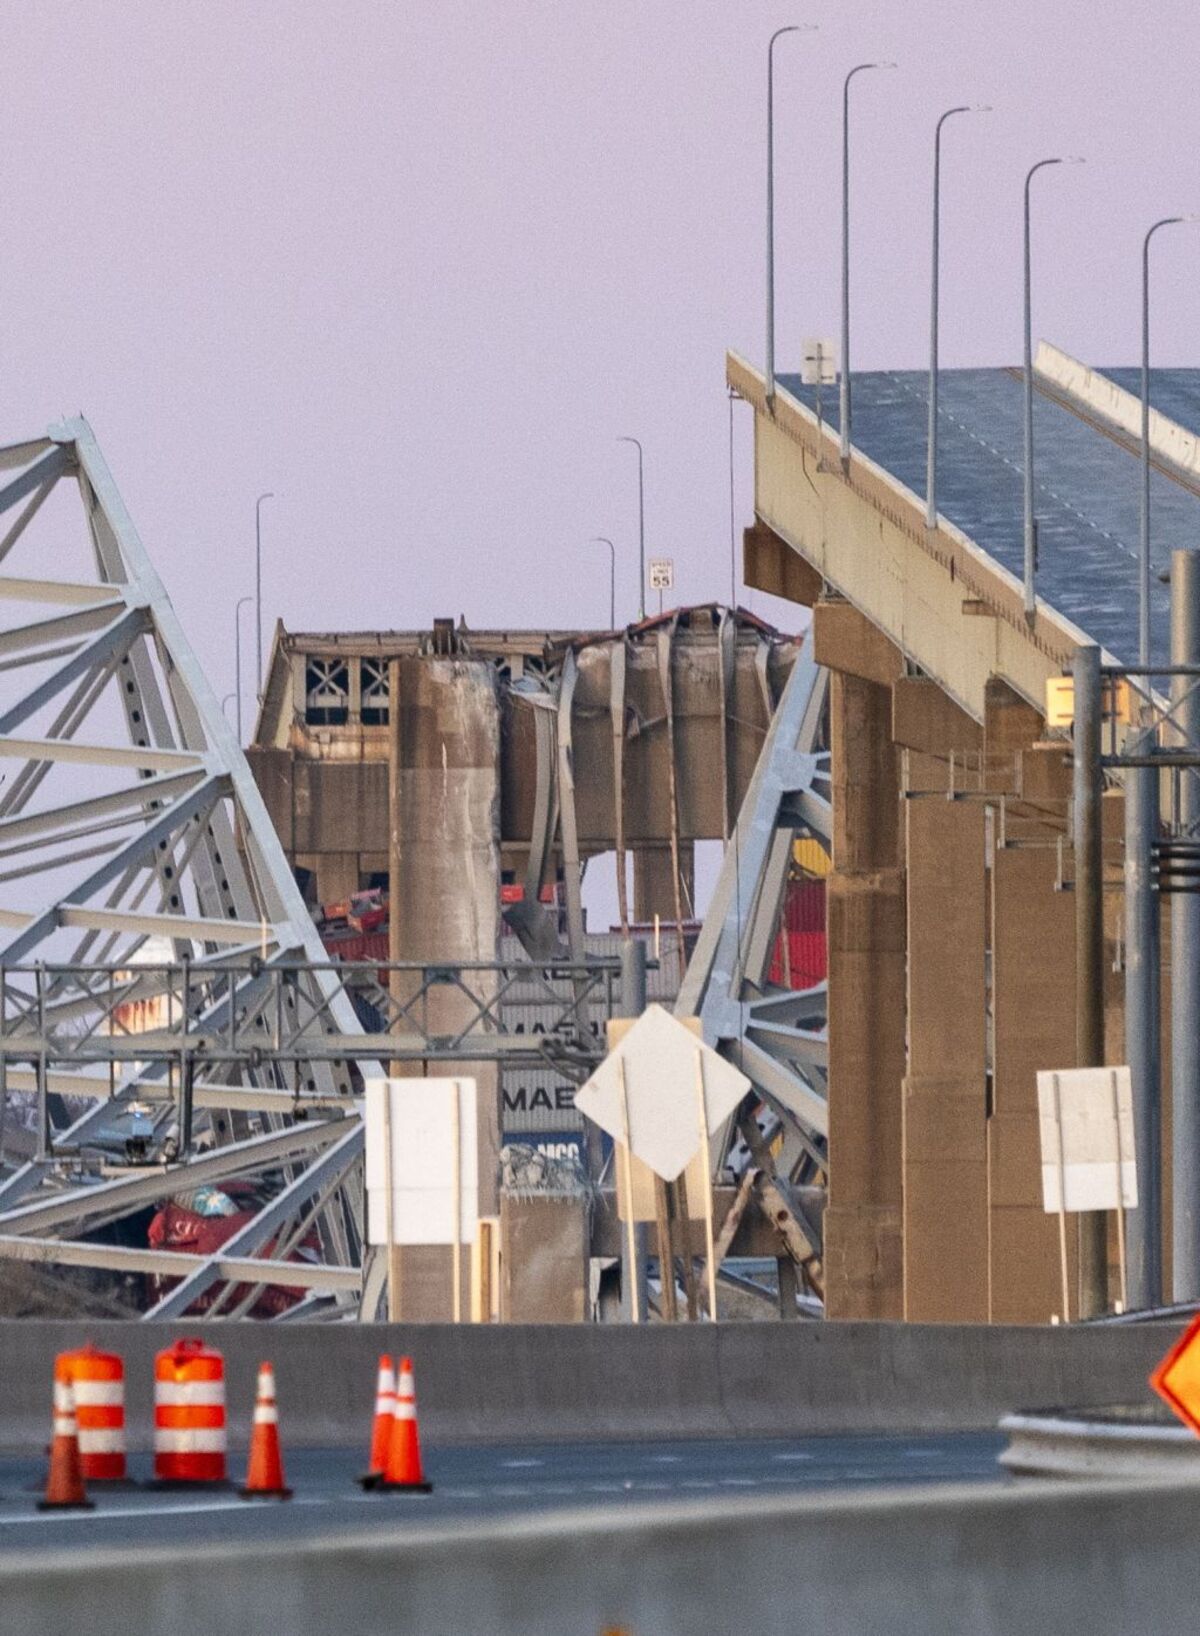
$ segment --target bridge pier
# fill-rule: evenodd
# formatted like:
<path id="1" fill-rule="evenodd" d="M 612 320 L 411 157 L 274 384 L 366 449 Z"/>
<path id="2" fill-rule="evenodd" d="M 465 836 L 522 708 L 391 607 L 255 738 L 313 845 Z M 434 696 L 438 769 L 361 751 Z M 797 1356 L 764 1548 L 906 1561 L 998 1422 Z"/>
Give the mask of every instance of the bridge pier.
<path id="1" fill-rule="evenodd" d="M 826 1311 L 834 1318 L 897 1318 L 903 1310 L 901 1085 L 905 1069 L 905 895 L 900 816 L 899 758 L 891 734 L 891 683 L 904 669 L 899 652 L 847 603 L 821 603 L 813 610 L 816 659 L 831 669 L 830 720 L 834 822 L 833 871 L 828 880 L 830 1191 L 824 1220 Z"/>

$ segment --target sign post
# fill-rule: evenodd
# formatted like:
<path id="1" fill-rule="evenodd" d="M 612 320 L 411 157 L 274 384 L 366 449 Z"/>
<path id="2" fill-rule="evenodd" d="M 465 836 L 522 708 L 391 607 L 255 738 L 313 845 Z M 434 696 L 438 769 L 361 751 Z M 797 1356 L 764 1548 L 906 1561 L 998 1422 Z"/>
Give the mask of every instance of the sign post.
<path id="1" fill-rule="evenodd" d="M 1122 1308 L 1126 1300 L 1126 1210 L 1138 1207 L 1137 1180 L 1130 1068 L 1122 1066 L 1039 1072 L 1037 1076 L 1044 1210 L 1058 1215 L 1064 1322 L 1070 1320 L 1066 1212 L 1117 1212 Z"/>
<path id="2" fill-rule="evenodd" d="M 629 1137 L 629 1113 L 628 1096 L 623 1059 L 618 1064 L 620 1091 L 622 1133 L 620 1139 L 624 1147 L 625 1157 L 624 1171 L 628 1261 L 631 1271 L 637 1264 L 636 1224 L 634 1217 L 632 1181 L 632 1153 Z M 632 1322 L 639 1323 L 638 1300 L 630 1301 L 630 1317 Z"/>
<path id="3" fill-rule="evenodd" d="M 715 1269 L 710 1134 L 732 1114 L 752 1087 L 748 1078 L 698 1037 L 699 1021 L 678 1019 L 659 1005 L 652 1005 L 631 1025 L 576 1096 L 576 1107 L 620 1144 L 624 1163 L 625 1214 L 632 1244 L 634 1206 L 631 1157 L 637 1158 L 662 1184 L 676 1182 L 694 1160 L 701 1167 L 708 1255 L 710 1316 L 715 1316 Z M 659 1248 L 664 1292 L 673 1278 L 669 1243 Z"/>
<path id="4" fill-rule="evenodd" d="M 448 1247 L 452 1288 L 449 1306 L 454 1323 L 462 1320 L 463 1243 L 473 1244 L 478 1228 L 478 1154 L 475 1140 L 464 1140 L 464 1131 L 474 1133 L 477 1090 L 475 1079 L 368 1079 L 365 1089 L 367 1241 L 387 1254 L 389 1319 L 400 1320 L 400 1250 L 407 1245 L 442 1245 Z"/>
<path id="5" fill-rule="evenodd" d="M 386 1205 L 385 1217 L 388 1321 L 392 1324 L 399 1322 L 399 1282 L 398 1249 L 395 1233 L 392 1098 L 387 1094 L 383 1102 Z"/>
<path id="6" fill-rule="evenodd" d="M 717 1322 L 715 1244 L 710 1145 L 705 1094 L 704 1063 L 702 1050 L 696 1049 L 695 1064 L 697 1088 L 698 1120 L 701 1137 L 701 1148 L 705 1181 L 704 1215 L 706 1236 L 706 1256 L 709 1314 L 711 1322 Z"/>
<path id="7" fill-rule="evenodd" d="M 456 1324 L 461 1322 L 462 1267 L 461 1248 L 462 1233 L 461 1228 L 462 1200 L 460 1082 L 454 1079 L 451 1103 L 452 1151 L 452 1212 L 453 1228 L 452 1251 L 452 1321 Z"/>
<path id="8" fill-rule="evenodd" d="M 650 559 L 648 569 L 650 589 L 659 591 L 659 614 L 663 613 L 663 592 L 673 590 L 674 586 L 673 571 L 673 559 L 661 558 Z"/>

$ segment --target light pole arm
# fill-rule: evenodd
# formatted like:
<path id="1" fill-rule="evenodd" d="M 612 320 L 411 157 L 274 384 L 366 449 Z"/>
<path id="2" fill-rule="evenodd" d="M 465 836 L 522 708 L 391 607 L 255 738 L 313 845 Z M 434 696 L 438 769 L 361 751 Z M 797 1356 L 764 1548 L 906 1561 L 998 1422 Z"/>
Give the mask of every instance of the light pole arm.
<path id="1" fill-rule="evenodd" d="M 242 677 L 241 654 L 241 611 L 243 607 L 254 602 L 255 597 L 247 595 L 238 599 L 235 606 L 235 685 L 236 723 L 239 747 L 244 745 L 242 729 Z"/>
<path id="2" fill-rule="evenodd" d="M 1142 249 L 1142 342 L 1141 365 L 1141 469 L 1139 567 L 1139 663 L 1146 666 L 1151 662 L 1150 613 L 1150 477 L 1151 469 L 1150 446 L 1150 247 L 1154 235 L 1162 229 L 1189 219 L 1182 216 L 1160 218 L 1150 226 L 1144 237 Z"/>
<path id="3" fill-rule="evenodd" d="M 256 588 L 255 596 L 256 606 L 256 696 L 261 703 L 263 684 L 262 625 L 261 527 L 261 511 L 264 501 L 274 497 L 273 491 L 266 491 L 258 496 L 256 503 Z"/>
<path id="4" fill-rule="evenodd" d="M 855 76 L 869 70 L 894 68 L 896 64 L 888 62 L 855 64 L 845 76 L 843 88 L 842 203 L 841 330 L 839 406 L 839 437 L 841 458 L 844 467 L 849 459 L 851 440 L 850 322 L 850 85 Z"/>
<path id="5" fill-rule="evenodd" d="M 616 556 L 614 543 L 609 537 L 592 537 L 592 543 L 603 543 L 608 547 L 610 555 L 610 630 L 615 630 L 616 626 L 615 613 L 615 566 Z"/>
<path id="6" fill-rule="evenodd" d="M 1031 186 L 1033 178 L 1040 170 L 1063 163 L 1060 157 L 1049 157 L 1034 163 L 1026 173 L 1023 196 L 1023 554 L 1024 610 L 1027 619 L 1032 619 L 1036 610 L 1036 526 L 1034 512 L 1034 454 L 1033 423 L 1031 271 Z"/>
<path id="7" fill-rule="evenodd" d="M 786 25 L 774 31 L 768 42 L 767 87 L 767 144 L 766 167 L 767 171 L 766 224 L 766 351 L 765 370 L 767 403 L 773 402 L 775 390 L 775 308 L 774 285 L 774 117 L 773 112 L 774 90 L 774 51 L 776 43 L 783 35 L 795 32 L 812 32 L 817 25 Z M 644 618 L 644 594 L 642 614 Z"/>
<path id="8" fill-rule="evenodd" d="M 931 530 L 937 527 L 937 436 L 939 344 L 940 182 L 940 160 L 942 129 L 952 116 L 971 111 L 966 104 L 948 109 L 935 122 L 931 264 L 930 345 L 928 404 L 926 526 Z"/>

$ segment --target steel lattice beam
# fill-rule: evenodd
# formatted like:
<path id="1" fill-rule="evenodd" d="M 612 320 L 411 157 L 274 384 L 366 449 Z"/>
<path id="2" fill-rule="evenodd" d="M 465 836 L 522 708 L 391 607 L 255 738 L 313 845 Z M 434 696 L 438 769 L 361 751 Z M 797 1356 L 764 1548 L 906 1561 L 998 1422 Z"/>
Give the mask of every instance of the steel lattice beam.
<path id="1" fill-rule="evenodd" d="M 801 826 L 828 844 L 831 839 L 829 758 L 819 749 L 827 682 L 807 643 L 798 656 L 775 711 L 723 862 L 713 899 L 675 1005 L 676 1015 L 701 1017 L 706 1039 L 739 1065 L 781 1116 L 798 1124 L 809 1141 L 827 1137 L 825 1006 L 825 985 L 800 993 L 772 988 L 766 977 L 786 888 L 792 839 Z"/>
<path id="2" fill-rule="evenodd" d="M 0 511 L 13 513 L 0 553 L 0 962 L 9 991 L 0 1001 L 0 1052 L 7 1090 L 86 1095 L 93 1104 L 64 1131 L 46 1130 L 47 1151 L 0 1186 L 0 1237 L 27 1239 L 78 1222 L 97 1223 L 209 1178 L 286 1166 L 290 1197 L 314 1198 L 304 1174 L 327 1175 L 327 1145 L 336 1139 L 350 1153 L 345 1180 L 355 1201 L 360 1117 L 351 1062 L 330 1047 L 340 1040 L 366 1073 L 379 1071 L 344 985 L 328 970 L 308 969 L 292 980 L 280 1016 L 262 1019 L 263 967 L 256 960 L 212 974 L 213 956 L 256 949 L 270 969 L 286 959 L 321 967 L 325 954 L 242 752 L 207 682 L 86 422 L 80 418 L 0 451 Z M 76 1168 L 116 1108 L 157 1091 L 156 1107 L 172 1100 L 168 1063 L 137 1056 L 122 1009 L 136 1003 L 129 984 L 97 981 L 91 990 L 42 984 L 20 1017 L 22 979 L 11 970 L 24 959 L 47 968 L 69 961 L 135 968 L 155 946 L 196 973 L 189 995 L 189 1050 L 237 1018 L 248 1040 L 236 1076 L 198 1055 L 189 1063 L 198 1128 L 211 1149 L 180 1165 L 62 1188 L 55 1147 L 68 1149 Z M 83 505 L 74 547 L 60 525 L 44 540 L 39 513 L 49 493 L 73 484 Z M 322 1195 L 330 1226 L 321 1236 L 357 1261 L 360 1249 L 341 1198 Z M 350 1121 L 293 1123 L 294 1091 L 301 1086 L 325 1109 L 344 1107 Z M 287 1066 L 251 1054 L 248 1041 L 269 1039 L 271 1027 L 289 1040 Z M 73 1076 L 90 1062 L 118 1066 L 102 1093 Z M 74 1054 L 48 1063 L 55 1027 L 73 1035 Z M 64 1245 L 63 1261 L 83 1254 Z"/>

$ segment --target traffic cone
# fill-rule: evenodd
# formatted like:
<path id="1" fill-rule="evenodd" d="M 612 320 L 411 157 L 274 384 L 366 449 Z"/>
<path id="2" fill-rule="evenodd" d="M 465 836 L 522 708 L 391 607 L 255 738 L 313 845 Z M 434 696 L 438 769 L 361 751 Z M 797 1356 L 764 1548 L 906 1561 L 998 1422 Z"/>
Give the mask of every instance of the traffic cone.
<path id="1" fill-rule="evenodd" d="M 395 1492 L 400 1491 L 427 1493 L 432 1491 L 432 1485 L 425 1479 L 421 1459 L 412 1362 L 409 1357 L 400 1359 L 395 1413 L 385 1469 L 382 1477 L 374 1486 L 377 1491 Z"/>
<path id="2" fill-rule="evenodd" d="M 239 1492 L 243 1498 L 262 1498 L 289 1499 L 293 1493 L 285 1484 L 278 1429 L 278 1419 L 273 1368 L 270 1362 L 262 1362 L 258 1374 L 255 1409 L 246 1482 Z"/>
<path id="3" fill-rule="evenodd" d="M 377 1387 L 368 1470 L 358 1480 L 364 1488 L 373 1488 L 385 1472 L 396 1409 L 396 1377 L 392 1358 L 384 1353 L 379 1360 Z"/>
<path id="4" fill-rule="evenodd" d="M 55 1382 L 53 1404 L 53 1433 L 50 1451 L 50 1463 L 45 1497 L 38 1503 L 38 1510 L 69 1509 L 93 1509 L 93 1503 L 87 1499 L 82 1474 L 75 1410 L 74 1387 L 70 1380 Z"/>

